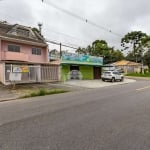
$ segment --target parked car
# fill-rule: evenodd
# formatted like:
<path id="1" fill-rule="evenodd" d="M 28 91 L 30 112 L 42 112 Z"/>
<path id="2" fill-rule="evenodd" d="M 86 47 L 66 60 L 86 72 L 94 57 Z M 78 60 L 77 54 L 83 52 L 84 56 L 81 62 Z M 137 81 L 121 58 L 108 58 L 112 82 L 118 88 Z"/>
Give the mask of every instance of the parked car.
<path id="1" fill-rule="evenodd" d="M 119 81 L 123 81 L 124 79 L 124 75 L 120 73 L 117 71 L 105 71 L 103 72 L 101 77 L 102 81 L 104 81 L 108 80 L 114 82 L 118 80 Z"/>
<path id="2" fill-rule="evenodd" d="M 79 70 L 72 70 L 70 73 L 70 79 L 80 79 L 80 75 Z"/>

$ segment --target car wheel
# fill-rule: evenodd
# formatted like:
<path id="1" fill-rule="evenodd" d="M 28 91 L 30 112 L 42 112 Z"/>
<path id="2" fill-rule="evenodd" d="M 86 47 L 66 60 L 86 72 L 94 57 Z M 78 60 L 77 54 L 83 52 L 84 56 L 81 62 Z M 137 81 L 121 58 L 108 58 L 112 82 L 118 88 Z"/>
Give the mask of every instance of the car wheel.
<path id="1" fill-rule="evenodd" d="M 102 81 L 105 81 L 105 79 L 102 79 Z"/>
<path id="2" fill-rule="evenodd" d="M 111 81 L 111 82 L 115 82 L 115 78 L 113 77 Z"/>
<path id="3" fill-rule="evenodd" d="M 123 76 L 120 81 L 122 82 L 124 80 Z"/>

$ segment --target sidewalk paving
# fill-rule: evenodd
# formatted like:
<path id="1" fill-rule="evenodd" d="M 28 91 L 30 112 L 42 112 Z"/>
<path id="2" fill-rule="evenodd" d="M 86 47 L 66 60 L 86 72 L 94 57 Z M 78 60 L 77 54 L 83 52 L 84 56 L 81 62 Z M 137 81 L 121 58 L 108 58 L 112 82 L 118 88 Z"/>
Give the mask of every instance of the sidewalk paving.
<path id="1" fill-rule="evenodd" d="M 69 85 L 81 87 L 86 88 L 99 88 L 108 86 L 112 86 L 122 84 L 131 83 L 136 81 L 137 80 L 129 79 L 124 79 L 124 81 L 122 82 L 112 82 L 114 83 L 110 82 L 105 82 L 101 80 L 73 80 L 67 81 L 63 84 L 68 85 Z"/>
<path id="2" fill-rule="evenodd" d="M 0 102 L 12 100 L 17 99 L 22 96 L 26 95 L 27 94 L 33 90 L 37 90 L 41 88 L 52 89 L 63 89 L 69 91 L 77 91 L 85 89 L 94 88 L 99 88 L 108 86 L 112 86 L 120 84 L 124 84 L 134 82 L 137 80 L 129 79 L 125 79 L 124 82 L 113 82 L 115 83 L 108 82 L 104 82 L 100 80 L 72 80 L 64 82 L 50 83 L 32 84 L 20 84 L 16 85 L 14 89 L 10 86 L 5 86 L 1 84 L 0 85 Z"/>

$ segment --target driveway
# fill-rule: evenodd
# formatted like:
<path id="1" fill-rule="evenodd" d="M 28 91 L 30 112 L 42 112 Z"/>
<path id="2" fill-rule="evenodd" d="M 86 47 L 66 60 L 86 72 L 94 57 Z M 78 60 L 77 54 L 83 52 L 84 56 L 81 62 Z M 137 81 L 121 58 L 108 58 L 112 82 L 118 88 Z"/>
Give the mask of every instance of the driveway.
<path id="1" fill-rule="evenodd" d="M 108 86 L 112 86 L 121 84 L 125 84 L 129 83 L 136 82 L 136 80 L 130 79 L 124 79 L 124 81 L 122 82 L 112 82 L 114 83 L 110 82 L 105 82 L 101 80 L 70 80 L 63 83 L 66 85 L 75 86 L 87 88 L 99 88 Z"/>

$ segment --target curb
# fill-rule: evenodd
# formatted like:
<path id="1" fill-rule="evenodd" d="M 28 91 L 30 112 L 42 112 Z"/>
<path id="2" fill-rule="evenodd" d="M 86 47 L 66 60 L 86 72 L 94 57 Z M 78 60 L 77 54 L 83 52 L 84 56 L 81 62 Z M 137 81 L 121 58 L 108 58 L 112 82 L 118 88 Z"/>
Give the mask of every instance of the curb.
<path id="1" fill-rule="evenodd" d="M 3 102 L 11 101 L 12 100 L 17 100 L 19 98 L 17 97 L 15 98 L 10 98 L 4 99 L 0 99 L 0 103 Z"/>
<path id="2" fill-rule="evenodd" d="M 137 79 L 142 80 L 150 80 L 150 77 L 141 77 L 129 76 L 125 76 L 125 78 L 139 80 Z"/>

